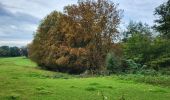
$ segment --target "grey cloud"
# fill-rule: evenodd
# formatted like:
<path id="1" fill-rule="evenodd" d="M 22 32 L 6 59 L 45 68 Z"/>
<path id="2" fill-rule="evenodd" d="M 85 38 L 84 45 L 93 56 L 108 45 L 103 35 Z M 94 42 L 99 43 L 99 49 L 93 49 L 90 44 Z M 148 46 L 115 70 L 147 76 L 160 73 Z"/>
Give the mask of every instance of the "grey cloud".
<path id="1" fill-rule="evenodd" d="M 31 23 L 37 24 L 38 23 L 40 19 L 31 15 L 24 13 L 19 12 L 15 13 L 13 13 L 9 10 L 4 7 L 6 6 L 3 6 L 0 2 L 0 16 L 1 20 L 6 20 L 7 22 L 5 23 L 9 23 L 10 21 L 8 20 L 12 20 L 12 22 L 16 22 L 17 24 L 17 22 L 22 23 L 22 22 Z"/>
<path id="2" fill-rule="evenodd" d="M 7 9 L 6 6 L 5 6 L 0 3 L 0 45 L 3 39 L 3 41 L 19 40 L 17 41 L 22 40 L 32 40 L 33 36 L 34 35 L 32 35 L 34 31 L 35 31 L 38 24 L 40 20 L 40 19 L 31 15 L 24 13 L 18 12 L 14 13 Z M 6 41 L 5 43 L 7 43 Z"/>

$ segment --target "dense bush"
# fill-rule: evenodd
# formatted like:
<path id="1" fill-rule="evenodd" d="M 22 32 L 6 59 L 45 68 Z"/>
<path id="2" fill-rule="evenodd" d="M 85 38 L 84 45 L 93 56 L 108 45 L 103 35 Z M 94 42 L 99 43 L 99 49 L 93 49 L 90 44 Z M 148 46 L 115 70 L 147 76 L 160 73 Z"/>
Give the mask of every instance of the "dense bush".
<path id="1" fill-rule="evenodd" d="M 145 34 L 139 33 L 135 33 L 137 34 L 133 34 L 131 38 L 130 36 L 124 44 L 124 56 L 128 59 L 132 59 L 136 62 L 141 64 L 145 64 L 150 58 L 150 54 L 149 54 L 150 52 L 152 40 L 151 41 L 150 37 Z"/>
<path id="2" fill-rule="evenodd" d="M 39 65 L 48 69 L 72 73 L 80 73 L 86 70 L 99 70 L 104 69 L 105 61 L 106 54 L 113 48 L 113 39 L 118 32 L 117 28 L 120 21 L 120 12 L 115 4 L 110 1 L 106 0 L 99 0 L 95 1 L 89 0 L 81 0 L 76 4 L 64 7 L 64 14 L 56 11 L 53 12 L 44 19 L 40 25 L 35 35 L 34 39 L 32 43 L 29 47 L 29 57 Z"/>
<path id="3" fill-rule="evenodd" d="M 163 37 L 159 35 L 155 37 L 151 35 L 153 34 L 150 28 L 145 25 L 144 25 L 141 23 L 137 23 L 131 22 L 128 26 L 126 31 L 124 33 L 126 37 L 123 39 L 124 55 L 125 59 L 131 59 L 135 62 L 139 64 L 140 64 L 140 66 L 146 65 L 145 69 L 141 69 L 143 68 L 141 67 L 136 70 L 141 70 L 142 72 L 151 73 L 151 74 L 154 73 L 155 70 L 158 71 L 164 68 L 169 68 L 170 62 L 170 43 L 169 39 L 167 39 L 161 38 Z M 126 64 L 122 66 L 131 66 L 135 67 L 131 69 L 132 73 L 136 66 L 136 65 L 131 62 L 128 63 L 127 61 L 123 61 L 127 63 Z"/>
<path id="4" fill-rule="evenodd" d="M 141 35 L 133 36 L 128 39 L 124 45 L 124 55 L 126 59 L 131 59 L 136 62 L 140 64 L 141 66 L 146 65 L 147 68 L 144 68 L 147 69 L 147 70 L 139 69 L 142 70 L 143 72 L 145 71 L 149 73 L 154 70 L 158 71 L 165 68 L 170 68 L 170 41 L 165 39 L 160 38 L 159 36 L 155 38 L 152 40 L 148 40 L 149 38 L 145 36 L 143 37 L 142 33 Z M 133 65 L 132 63 L 132 66 L 136 66 L 135 64 Z M 148 70 L 148 69 L 152 70 L 148 72 Z M 127 65 L 126 63 L 125 65 Z"/>
<path id="5" fill-rule="evenodd" d="M 170 69 L 170 58 L 160 58 L 156 60 L 150 62 L 150 65 L 153 69 L 158 70 L 161 68 L 165 68 L 169 67 Z"/>
<path id="6" fill-rule="evenodd" d="M 141 65 L 136 63 L 135 62 L 134 60 L 130 59 L 126 60 L 122 60 L 122 67 L 121 68 L 122 72 L 129 73 L 136 73 L 139 69 Z"/>
<path id="7" fill-rule="evenodd" d="M 115 72 L 119 72 L 121 63 L 119 58 L 112 52 L 110 53 L 108 53 L 106 57 L 106 64 L 107 70 L 109 70 L 115 73 Z"/>

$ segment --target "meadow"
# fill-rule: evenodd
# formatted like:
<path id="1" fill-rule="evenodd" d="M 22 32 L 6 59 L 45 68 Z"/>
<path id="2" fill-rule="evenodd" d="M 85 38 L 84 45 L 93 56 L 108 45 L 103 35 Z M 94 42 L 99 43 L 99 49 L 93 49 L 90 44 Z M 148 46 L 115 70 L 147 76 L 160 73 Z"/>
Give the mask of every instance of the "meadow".
<path id="1" fill-rule="evenodd" d="M 35 63 L 24 57 L 16 57 L 12 58 L 0 58 L 0 100 L 169 100 L 170 96 L 170 76 L 155 76 L 129 75 L 119 75 L 103 76 L 87 77 L 83 77 L 79 75 L 70 75 L 57 72 L 53 72 L 40 69 Z"/>

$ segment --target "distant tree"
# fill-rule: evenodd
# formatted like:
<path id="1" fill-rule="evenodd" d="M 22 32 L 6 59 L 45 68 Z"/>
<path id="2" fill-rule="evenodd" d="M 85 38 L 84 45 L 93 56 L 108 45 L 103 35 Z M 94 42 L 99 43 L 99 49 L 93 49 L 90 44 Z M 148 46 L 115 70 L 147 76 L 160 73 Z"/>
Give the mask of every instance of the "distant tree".
<path id="1" fill-rule="evenodd" d="M 11 47 L 9 48 L 10 50 L 10 55 L 8 56 L 14 57 L 21 56 L 20 52 L 20 48 L 16 47 Z"/>
<path id="2" fill-rule="evenodd" d="M 21 56 L 20 49 L 21 48 L 16 47 L 2 46 L 0 48 L 0 57 L 14 57 Z"/>
<path id="3" fill-rule="evenodd" d="M 154 21 L 156 22 L 155 26 L 154 26 L 157 31 L 160 32 L 162 37 L 170 39 L 170 0 L 168 0 L 168 1 L 160 5 L 160 6 L 155 9 L 155 15 L 159 16 L 158 17 L 158 19 Z"/>
<path id="4" fill-rule="evenodd" d="M 1 46 L 0 49 L 0 56 L 2 57 L 6 57 L 10 56 L 10 50 L 9 46 Z"/>
<path id="5" fill-rule="evenodd" d="M 23 56 L 28 57 L 28 47 L 26 45 L 24 48 L 24 46 L 20 48 L 20 54 Z"/>
<path id="6" fill-rule="evenodd" d="M 130 21 L 128 27 L 127 25 L 126 31 L 123 32 L 123 37 L 124 35 L 123 40 L 124 41 L 125 41 L 130 37 L 132 37 L 137 34 L 142 34 L 147 36 L 151 38 L 153 34 L 152 33 L 151 27 L 149 27 L 149 25 L 145 23 L 144 25 L 142 22 L 136 22 Z"/>
<path id="7" fill-rule="evenodd" d="M 77 4 L 70 5 L 64 8 L 64 13 L 60 13 L 56 11 L 53 12 L 44 19 L 40 25 L 34 38 L 33 43 L 29 47 L 29 57 L 40 65 L 50 69 L 69 72 L 81 72 L 88 69 L 91 70 L 97 70 L 102 69 L 105 63 L 104 60 L 108 52 L 111 51 L 113 43 L 113 38 L 117 35 L 118 31 L 117 28 L 119 24 L 120 20 L 120 12 L 115 4 L 107 0 L 99 0 L 95 1 L 91 0 L 79 0 Z"/>

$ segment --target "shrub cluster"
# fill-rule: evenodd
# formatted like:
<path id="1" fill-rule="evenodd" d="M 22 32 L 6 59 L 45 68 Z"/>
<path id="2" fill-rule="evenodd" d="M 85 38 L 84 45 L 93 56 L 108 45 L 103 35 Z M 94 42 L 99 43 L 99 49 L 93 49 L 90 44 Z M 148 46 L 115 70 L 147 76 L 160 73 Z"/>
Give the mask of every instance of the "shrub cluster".
<path id="1" fill-rule="evenodd" d="M 104 69 L 105 62 L 105 58 L 108 52 L 112 50 L 114 44 L 113 40 L 117 35 L 118 31 L 117 28 L 119 24 L 120 20 L 120 12 L 115 4 L 108 0 L 99 0 L 95 1 L 91 0 L 81 0 L 77 4 L 71 5 L 64 7 L 64 13 L 59 12 L 55 11 L 48 15 L 41 23 L 36 33 L 32 42 L 29 47 L 29 57 L 39 65 L 44 68 L 65 72 L 72 73 L 80 73 L 86 70 L 91 70 L 91 71 Z"/>

